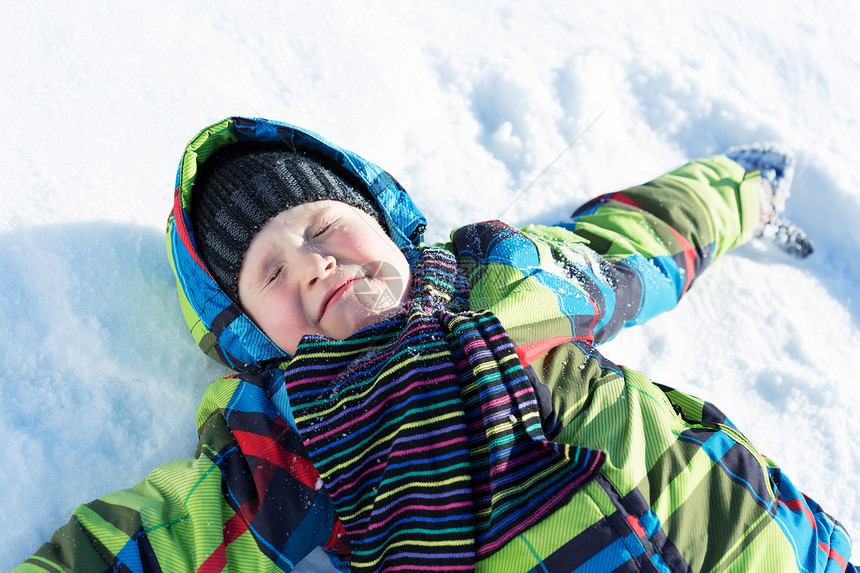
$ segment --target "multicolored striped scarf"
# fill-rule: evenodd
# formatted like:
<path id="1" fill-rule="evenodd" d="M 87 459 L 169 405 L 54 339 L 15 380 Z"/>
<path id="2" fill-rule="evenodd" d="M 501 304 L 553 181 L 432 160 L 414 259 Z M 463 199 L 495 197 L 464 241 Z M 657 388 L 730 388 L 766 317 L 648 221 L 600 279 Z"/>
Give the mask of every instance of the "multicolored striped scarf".
<path id="1" fill-rule="evenodd" d="M 343 341 L 305 336 L 284 377 L 291 407 L 303 441 L 334 504 L 352 547 L 351 569 L 357 571 L 429 570 L 466 571 L 560 506 L 601 467 L 604 457 L 601 452 L 549 442 L 542 431 L 535 393 L 502 325 L 492 313 L 466 311 L 467 287 L 451 253 L 442 249 L 424 248 L 415 273 L 413 297 L 402 312 Z"/>

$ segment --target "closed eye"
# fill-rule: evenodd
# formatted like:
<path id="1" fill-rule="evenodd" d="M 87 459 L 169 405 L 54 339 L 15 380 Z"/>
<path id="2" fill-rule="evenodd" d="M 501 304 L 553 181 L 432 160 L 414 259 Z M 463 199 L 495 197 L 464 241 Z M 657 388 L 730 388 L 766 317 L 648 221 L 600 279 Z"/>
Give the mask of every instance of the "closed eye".
<path id="1" fill-rule="evenodd" d="M 271 270 L 266 277 L 264 281 L 264 285 L 269 285 L 280 277 L 284 269 L 283 265 L 279 265 Z"/>
<path id="2" fill-rule="evenodd" d="M 323 235 L 334 226 L 338 219 L 336 218 L 327 218 L 322 220 L 310 236 L 315 239 L 320 237 Z"/>
<path id="3" fill-rule="evenodd" d="M 317 229 L 312 236 L 315 238 L 317 238 L 324 234 L 327 230 L 331 228 L 331 223 L 327 223 L 318 229 Z"/>

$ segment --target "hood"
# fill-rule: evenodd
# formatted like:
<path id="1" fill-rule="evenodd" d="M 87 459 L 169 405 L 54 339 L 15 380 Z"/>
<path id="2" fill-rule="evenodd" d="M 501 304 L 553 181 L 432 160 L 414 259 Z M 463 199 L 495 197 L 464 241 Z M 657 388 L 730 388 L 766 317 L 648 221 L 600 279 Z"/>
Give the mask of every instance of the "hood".
<path id="1" fill-rule="evenodd" d="M 210 273 L 197 249 L 189 214 L 195 178 L 199 168 L 216 150 L 233 143 L 255 141 L 265 142 L 288 141 L 297 149 L 317 152 L 336 162 L 357 177 L 377 203 L 385 217 L 390 237 L 405 254 L 410 263 L 414 261 L 427 221 L 398 182 L 381 168 L 353 153 L 329 142 L 315 133 L 284 123 L 258 118 L 231 117 L 202 129 L 187 145 L 181 159 L 177 175 L 173 208 L 168 218 L 167 233 L 167 251 L 176 278 L 181 309 L 194 339 L 207 355 L 233 369 L 243 371 L 258 371 L 291 357 L 269 339 L 220 287 Z"/>

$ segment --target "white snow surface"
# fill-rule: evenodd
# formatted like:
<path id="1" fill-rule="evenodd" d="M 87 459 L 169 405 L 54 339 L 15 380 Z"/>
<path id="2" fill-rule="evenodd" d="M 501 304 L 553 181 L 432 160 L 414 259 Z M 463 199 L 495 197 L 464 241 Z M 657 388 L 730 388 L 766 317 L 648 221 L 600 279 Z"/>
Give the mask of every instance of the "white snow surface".
<path id="1" fill-rule="evenodd" d="M 225 371 L 198 351 L 181 317 L 163 236 L 181 150 L 198 129 L 230 115 L 264 116 L 307 127 L 385 167 L 409 190 L 430 221 L 429 240 L 441 240 L 457 225 L 501 216 L 510 223 L 556 222 L 593 195 L 642 182 L 693 158 L 754 141 L 779 141 L 796 150 L 799 165 L 786 214 L 814 238 L 818 250 L 809 260 L 796 260 L 758 240 L 715 263 L 674 311 L 624 333 L 602 348 L 608 358 L 714 402 L 805 491 L 856 535 L 860 531 L 858 377 L 860 370 L 860 164 L 860 4 L 852 0 L 597 2 L 247 2 L 168 0 L 126 3 L 4 0 L 0 31 L 0 157 L 0 323 L 5 331 L 0 347 L 0 569 L 7 570 L 28 557 L 83 502 L 136 483 L 157 465 L 194 455 L 196 406 L 208 382 Z M 299 569 L 327 571 L 316 554 Z"/>

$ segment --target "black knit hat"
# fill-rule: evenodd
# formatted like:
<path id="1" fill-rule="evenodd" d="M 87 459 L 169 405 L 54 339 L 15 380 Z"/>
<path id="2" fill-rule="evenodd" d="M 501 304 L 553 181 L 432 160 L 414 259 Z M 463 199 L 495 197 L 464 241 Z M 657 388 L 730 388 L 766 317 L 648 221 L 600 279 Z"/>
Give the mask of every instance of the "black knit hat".
<path id="1" fill-rule="evenodd" d="M 387 231 L 384 219 L 375 202 L 357 181 L 339 167 L 320 156 L 295 151 L 283 144 L 274 146 L 256 142 L 252 144 L 235 144 L 218 151 L 203 164 L 195 180 L 192 196 L 191 218 L 197 247 L 208 268 L 219 284 L 234 301 L 238 301 L 238 275 L 243 257 L 254 236 L 271 219 L 284 210 L 304 203 L 326 199 L 344 202 L 368 213 Z"/>

